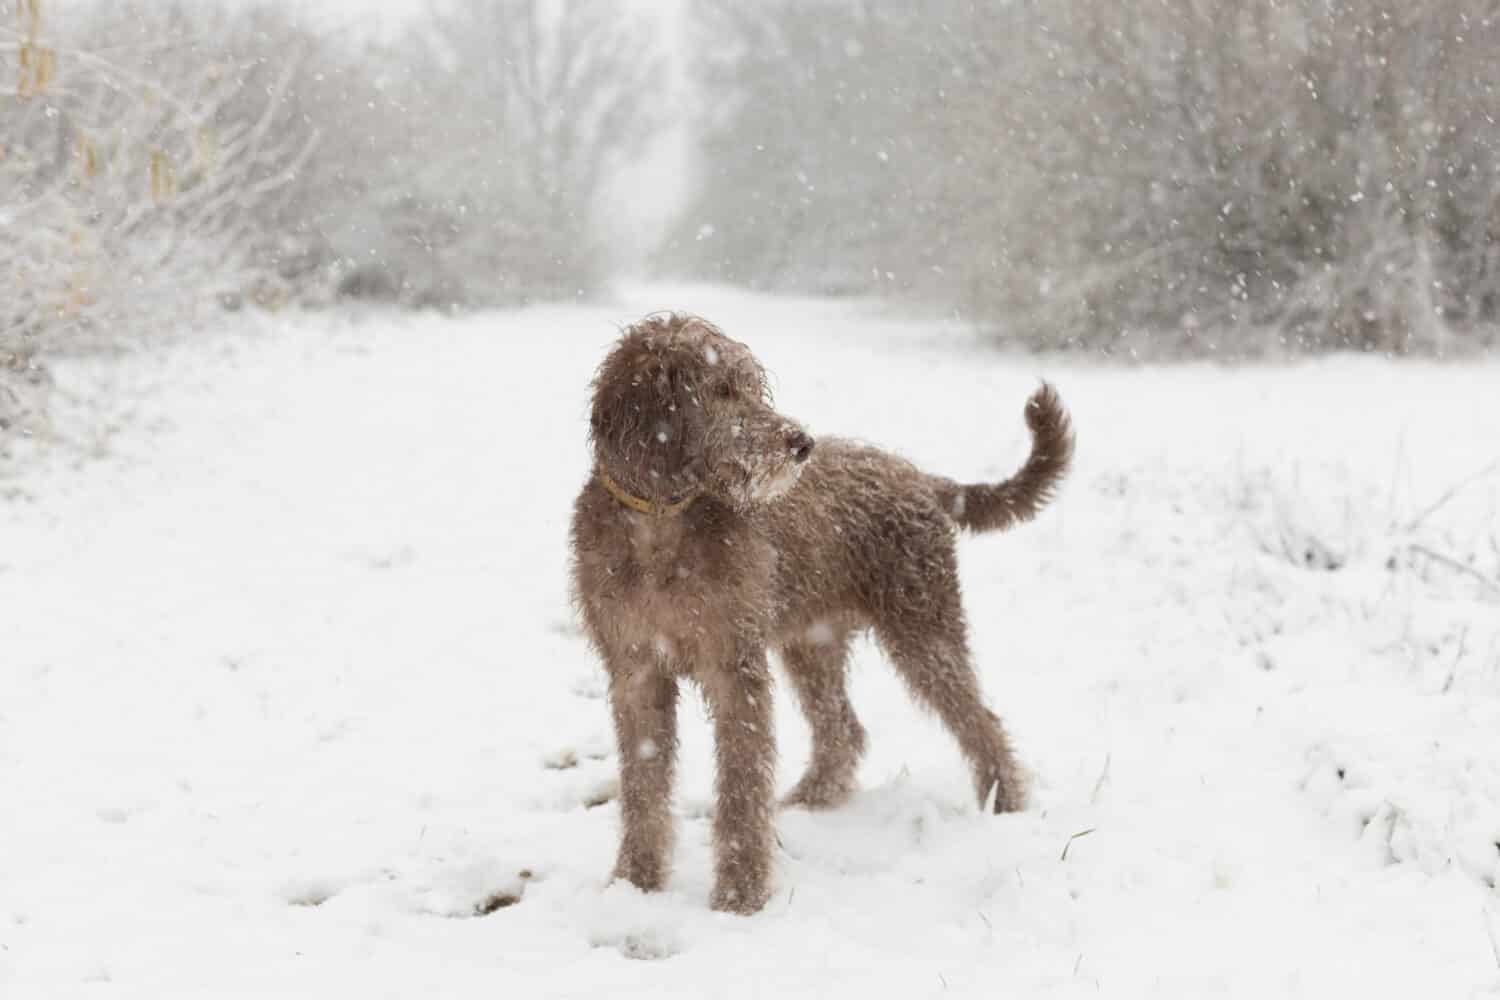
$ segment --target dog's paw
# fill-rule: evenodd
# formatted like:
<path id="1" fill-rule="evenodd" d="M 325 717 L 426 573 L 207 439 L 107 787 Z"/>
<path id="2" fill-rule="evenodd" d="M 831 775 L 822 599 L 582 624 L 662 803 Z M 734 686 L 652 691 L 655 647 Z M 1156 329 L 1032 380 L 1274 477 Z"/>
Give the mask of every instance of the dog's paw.
<path id="1" fill-rule="evenodd" d="M 848 802 L 858 788 L 853 778 L 807 773 L 782 800 L 783 807 L 800 807 L 812 810 L 823 810 L 835 808 Z"/>
<path id="2" fill-rule="evenodd" d="M 999 814 L 1021 812 L 1026 808 L 1027 792 L 1025 781 L 1018 776 L 1011 776 L 1007 778 L 990 778 L 981 784 L 976 783 L 979 793 L 981 810 L 986 813 Z"/>
<path id="3" fill-rule="evenodd" d="M 613 879 L 627 882 L 646 893 L 660 891 L 665 885 L 669 871 L 665 858 L 647 855 L 643 852 L 626 854 L 622 853 L 613 871 Z"/>
<path id="4" fill-rule="evenodd" d="M 715 887 L 710 900 L 711 908 L 715 911 L 747 916 L 757 913 L 764 907 L 770 896 L 769 888 L 764 885 L 742 884 L 727 885 L 721 884 Z"/>

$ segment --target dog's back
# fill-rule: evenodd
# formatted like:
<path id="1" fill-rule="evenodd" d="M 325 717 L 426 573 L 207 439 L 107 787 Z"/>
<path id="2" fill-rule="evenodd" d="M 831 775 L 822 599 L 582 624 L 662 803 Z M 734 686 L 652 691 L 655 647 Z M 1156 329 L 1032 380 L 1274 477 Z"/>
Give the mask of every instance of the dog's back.
<path id="1" fill-rule="evenodd" d="M 817 455 L 789 493 L 760 514 L 778 554 L 776 632 L 781 641 L 796 641 L 800 634 L 828 620 L 853 622 L 862 627 L 907 614 L 909 601 L 924 601 L 935 585 L 946 585 L 953 571 L 954 526 L 977 532 L 1003 530 L 1031 519 L 1052 499 L 1071 462 L 1073 443 L 1070 421 L 1055 390 L 1045 383 L 1027 402 L 1026 418 L 1034 439 L 1030 453 L 1019 473 L 1002 483 L 965 485 L 926 473 L 904 459 L 855 442 L 825 438 L 819 441 Z"/>

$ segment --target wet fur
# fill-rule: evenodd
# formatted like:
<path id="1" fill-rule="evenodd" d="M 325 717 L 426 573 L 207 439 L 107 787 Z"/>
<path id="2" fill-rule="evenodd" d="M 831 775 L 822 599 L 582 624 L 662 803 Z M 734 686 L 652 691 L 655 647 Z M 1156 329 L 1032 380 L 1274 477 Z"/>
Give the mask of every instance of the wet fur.
<path id="1" fill-rule="evenodd" d="M 814 734 L 811 764 L 785 803 L 823 809 L 848 800 L 867 738 L 845 693 L 847 657 L 854 633 L 870 627 L 917 701 L 934 711 L 953 733 L 972 769 L 976 798 L 998 811 L 1019 810 L 1026 800 L 1023 778 L 1000 720 L 984 706 L 970 659 L 956 563 L 955 529 L 998 530 L 1028 520 L 1044 506 L 1069 467 L 1073 440 L 1068 418 L 1053 388 L 1044 384 L 1026 404 L 1033 449 L 1021 472 L 1003 484 L 964 485 L 926 474 L 898 457 L 853 442 L 822 438 L 805 465 L 797 459 L 811 443 L 801 426 L 771 408 L 764 371 L 747 348 L 696 316 L 665 314 L 648 317 L 625 332 L 595 377 L 591 424 L 595 468 L 576 502 L 572 533 L 575 596 L 588 636 L 605 664 L 620 759 L 622 834 L 615 874 L 646 890 L 660 889 L 668 874 L 673 835 L 670 801 L 675 762 L 678 680 L 688 677 L 701 687 L 713 719 L 718 766 L 713 907 L 743 913 L 758 911 L 769 895 L 772 863 L 775 759 L 768 650 L 777 650 Z M 693 496 L 676 514 L 632 511 L 603 488 L 601 470 L 632 495 L 661 506 Z"/>

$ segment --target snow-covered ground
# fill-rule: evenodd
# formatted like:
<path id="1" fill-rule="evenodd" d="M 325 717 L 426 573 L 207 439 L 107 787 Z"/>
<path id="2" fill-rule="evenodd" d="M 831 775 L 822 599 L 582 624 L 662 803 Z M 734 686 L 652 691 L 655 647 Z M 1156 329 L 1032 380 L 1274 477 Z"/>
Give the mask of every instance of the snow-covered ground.
<path id="1" fill-rule="evenodd" d="M 848 305 L 654 288 L 602 309 L 545 309 L 456 320 L 303 318 L 122 360 L 65 365 L 58 380 L 77 400 L 59 427 L 73 439 L 0 483 L 0 996 L 613 997 L 1000 996 L 1460 997 L 1500 993 L 1500 469 L 1500 368 L 1343 359 L 1286 367 L 1129 369 L 994 355 L 948 330 L 875 319 Z M 616 835 L 611 738 L 600 673 L 576 628 L 566 594 L 566 527 L 572 495 L 585 477 L 585 383 L 621 321 L 666 305 L 699 309 L 753 346 L 776 375 L 777 404 L 818 431 L 858 435 L 955 477 L 1001 478 L 1026 452 L 1021 406 L 1039 373 L 1056 381 L 1079 426 L 1079 463 L 1062 499 L 1033 526 L 961 545 L 966 598 L 986 689 L 1036 776 L 1033 807 L 1019 816 L 980 816 L 955 747 L 908 700 L 872 645 L 858 651 L 853 699 L 873 739 L 857 800 L 835 813 L 783 812 L 775 898 L 753 919 L 709 912 L 709 734 L 696 699 L 687 700 L 676 870 L 668 891 L 651 897 L 607 881 Z M 791 785 L 807 756 L 806 729 L 786 696 L 780 698 L 781 784 Z M 82 428 L 116 398 L 109 433 Z"/>

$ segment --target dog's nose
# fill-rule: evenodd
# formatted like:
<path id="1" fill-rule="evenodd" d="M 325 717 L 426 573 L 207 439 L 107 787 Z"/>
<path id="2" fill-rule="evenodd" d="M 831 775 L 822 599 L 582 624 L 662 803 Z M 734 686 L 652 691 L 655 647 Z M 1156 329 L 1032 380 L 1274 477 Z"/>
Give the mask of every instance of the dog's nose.
<path id="1" fill-rule="evenodd" d="M 787 444 L 793 455 L 794 460 L 798 463 L 803 463 L 809 458 L 815 443 L 813 438 L 804 432 L 798 430 L 788 437 Z"/>

